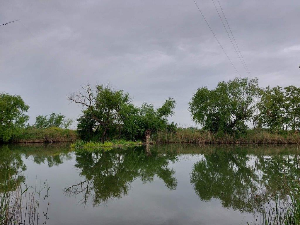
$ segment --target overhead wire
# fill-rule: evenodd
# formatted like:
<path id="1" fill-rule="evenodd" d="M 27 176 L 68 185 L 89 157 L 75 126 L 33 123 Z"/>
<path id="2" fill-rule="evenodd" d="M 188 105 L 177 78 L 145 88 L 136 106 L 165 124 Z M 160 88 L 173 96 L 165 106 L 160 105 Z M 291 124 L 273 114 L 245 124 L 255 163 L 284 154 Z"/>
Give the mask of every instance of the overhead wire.
<path id="1" fill-rule="evenodd" d="M 228 20 L 225 14 L 222 6 L 219 0 L 217 0 L 223 16 L 227 26 L 228 26 L 229 33 L 231 34 L 232 39 L 235 46 L 234 48 L 237 52 L 242 63 L 244 67 L 244 68 L 249 75 L 251 75 L 251 72 L 243 56 L 242 52 L 241 52 L 238 44 L 236 40 L 230 25 L 229 24 Z M 224 23 L 222 19 L 221 20 L 224 27 Z M 215 4 L 214 0 L 212 0 L 214 4 L 215 5 Z M 225 27 L 226 32 L 228 32 L 226 28 Z M 215 7 L 218 12 L 216 5 Z"/>
<path id="2" fill-rule="evenodd" d="M 202 17 L 206 23 L 209 29 L 213 35 L 215 39 L 221 48 L 223 52 L 226 56 L 232 66 L 237 74 L 240 76 L 240 73 L 239 72 L 232 61 L 229 56 L 226 52 L 224 48 L 220 42 L 212 28 L 209 23 L 202 11 L 195 0 L 193 0 L 196 6 Z"/>
<path id="3" fill-rule="evenodd" d="M 246 71 L 247 72 L 248 72 L 245 67 L 242 59 L 238 51 L 234 42 L 233 43 L 233 39 L 230 34 L 228 29 L 225 24 L 223 19 L 216 5 L 214 0 L 212 0 L 213 4 L 218 15 L 226 32 L 229 39 L 233 47 L 235 52 L 243 65 Z"/>

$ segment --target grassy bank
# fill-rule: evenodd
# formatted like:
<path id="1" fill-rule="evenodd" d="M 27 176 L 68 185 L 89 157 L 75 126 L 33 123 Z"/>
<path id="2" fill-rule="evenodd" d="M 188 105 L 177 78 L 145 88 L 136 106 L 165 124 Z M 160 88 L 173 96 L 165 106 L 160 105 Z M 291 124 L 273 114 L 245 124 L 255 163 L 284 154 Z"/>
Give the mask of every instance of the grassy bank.
<path id="1" fill-rule="evenodd" d="M 235 136 L 226 134 L 215 134 L 208 131 L 201 130 L 197 129 L 187 128 L 179 128 L 174 132 L 159 132 L 152 137 L 152 141 L 156 143 L 183 143 L 206 144 L 300 144 L 300 134 L 297 132 L 287 131 L 280 133 L 272 133 L 266 130 L 248 130 L 246 133 L 239 136 Z"/>
<path id="2" fill-rule="evenodd" d="M 23 129 L 18 133 L 18 135 L 13 136 L 12 142 L 17 143 L 43 143 L 64 142 L 74 142 L 77 138 L 77 132 L 73 130 L 59 128 L 57 127 L 46 128 L 40 129 L 32 127 L 29 128 Z"/>
<path id="3" fill-rule="evenodd" d="M 140 146 L 143 144 L 142 142 L 138 141 L 137 142 L 121 140 L 111 140 L 113 141 L 108 141 L 103 143 L 97 142 L 92 142 L 76 141 L 75 143 L 71 144 L 71 148 L 76 151 L 79 152 L 85 151 L 92 152 L 103 151 L 107 151 L 117 148 L 125 149 L 129 147 Z"/>

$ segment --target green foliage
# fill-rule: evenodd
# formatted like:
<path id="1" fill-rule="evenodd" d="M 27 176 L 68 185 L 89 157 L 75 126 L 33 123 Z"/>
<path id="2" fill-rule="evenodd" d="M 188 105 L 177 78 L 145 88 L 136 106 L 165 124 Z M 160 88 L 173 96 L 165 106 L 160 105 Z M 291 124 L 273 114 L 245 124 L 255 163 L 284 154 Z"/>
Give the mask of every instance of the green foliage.
<path id="1" fill-rule="evenodd" d="M 52 113 L 48 116 L 46 116 L 40 115 L 36 117 L 36 121 L 34 125 L 37 128 L 43 128 L 58 127 L 67 129 L 71 125 L 73 121 L 70 119 L 65 119 L 65 116 L 60 114 Z"/>
<path id="2" fill-rule="evenodd" d="M 88 151 L 76 153 L 76 168 L 80 171 L 80 175 L 84 180 L 65 189 L 65 192 L 69 195 L 83 195 L 83 203 L 85 204 L 90 200 L 92 200 L 94 206 L 96 206 L 111 199 L 117 199 L 128 194 L 133 181 L 139 179 L 144 183 L 153 181 L 153 179 L 161 179 L 168 189 L 175 190 L 177 186 L 177 182 L 174 169 L 170 168 L 169 164 L 176 161 L 177 159 L 175 154 L 165 152 L 161 153 L 155 151 L 147 152 L 143 147 L 137 147 L 124 151 L 115 149 L 111 151 L 88 152 Z"/>
<path id="3" fill-rule="evenodd" d="M 23 182 L 24 182 L 25 178 L 22 174 L 22 172 L 26 170 L 26 167 L 22 160 L 22 159 L 21 155 L 9 149 L 8 146 L 5 145 L 0 147 L 0 193 L 2 193 L 16 190 L 17 187 Z"/>
<path id="4" fill-rule="evenodd" d="M 11 207 L 11 193 L 15 191 L 25 180 L 25 178 L 22 173 L 22 172 L 26 170 L 26 167 L 22 160 L 22 157 L 9 149 L 8 146 L 0 146 L 0 224 L 8 224 L 8 217 L 7 213 L 8 213 Z"/>
<path id="5" fill-rule="evenodd" d="M 105 87 L 102 85 L 98 85 L 95 92 L 88 86 L 85 90 L 84 94 L 78 94 L 69 98 L 73 102 L 78 103 L 85 107 L 83 114 L 78 120 L 78 132 L 81 138 L 86 141 L 92 140 L 94 141 L 101 140 L 104 144 L 105 140 L 119 139 L 123 138 L 129 140 L 143 139 L 146 131 L 155 132 L 164 129 L 174 129 L 175 125 L 169 126 L 167 119 L 168 116 L 172 115 L 175 105 L 175 101 L 170 98 L 159 108 L 155 109 L 153 105 L 144 103 L 141 107 L 137 107 L 132 104 L 129 95 L 121 90 L 114 90 L 109 87 Z"/>
<path id="6" fill-rule="evenodd" d="M 168 116 L 170 116 L 174 114 L 175 103 L 175 99 L 170 98 L 159 108 L 154 110 L 154 106 L 150 104 L 144 103 L 139 110 L 139 130 L 140 134 L 139 138 L 141 138 L 143 134 L 144 135 L 147 130 L 151 132 L 151 133 L 155 133 L 158 131 L 162 130 L 173 129 L 174 126 L 177 127 L 173 124 L 169 125 L 167 120 Z"/>
<path id="7" fill-rule="evenodd" d="M 77 152 L 96 152 L 109 151 L 115 148 L 118 148 L 125 149 L 129 147 L 139 146 L 142 145 L 142 142 L 136 142 L 123 140 L 121 139 L 122 140 L 117 140 L 107 141 L 103 143 L 88 141 L 90 142 L 81 141 L 83 140 L 75 141 L 77 142 L 71 144 L 71 149 L 75 150 Z"/>
<path id="8" fill-rule="evenodd" d="M 192 115 L 194 121 L 202 125 L 204 129 L 212 132 L 221 134 L 226 133 L 238 135 L 245 132 L 247 128 L 247 122 L 250 122 L 255 111 L 255 101 L 259 96 L 258 80 L 254 79 L 248 80 L 248 78 L 236 78 L 227 82 L 220 82 L 214 90 L 209 90 L 207 87 L 199 88 L 189 104 L 189 109 Z"/>
<path id="9" fill-rule="evenodd" d="M 258 123 L 258 127 L 267 127 L 272 131 L 278 131 L 285 128 L 284 127 L 286 118 L 285 117 L 285 96 L 282 88 L 278 86 L 273 88 L 268 87 L 264 90 L 261 93 L 261 100 L 258 105 L 258 108 L 260 112 L 257 118 Z"/>
<path id="10" fill-rule="evenodd" d="M 258 127 L 265 127 L 269 129 L 273 132 L 278 132 L 290 129 L 294 131 L 300 128 L 300 89 L 294 86 L 289 86 L 284 88 L 277 86 L 273 88 L 268 87 L 264 89 L 261 93 L 261 100 L 258 105 L 259 113 L 256 118 L 257 123 Z"/>
<path id="11" fill-rule="evenodd" d="M 84 114 L 77 119 L 78 122 L 77 127 L 77 131 L 80 138 L 85 141 L 90 141 L 88 140 L 96 141 L 101 139 L 101 135 L 98 129 L 98 125 L 96 120 L 92 118 L 92 116 L 90 112 L 86 111 L 84 111 Z"/>
<path id="12" fill-rule="evenodd" d="M 76 131 L 67 129 L 63 129 L 58 127 L 40 128 L 40 129 L 33 127 L 28 127 L 20 130 L 19 134 L 15 136 L 12 140 L 14 142 L 38 143 L 42 143 L 63 142 L 69 142 L 74 141 L 77 139 L 77 135 Z"/>
<path id="13" fill-rule="evenodd" d="M 14 96 L 8 94 L 2 93 L 0 95 L 0 142 L 8 142 L 13 136 L 18 134 L 20 130 L 20 129 L 24 127 L 29 118 L 26 114 L 24 113 L 28 111 L 29 107 L 29 106 L 25 104 L 21 97 L 16 95 Z"/>
<path id="14" fill-rule="evenodd" d="M 97 85 L 95 94 L 92 90 L 89 85 L 85 90 L 85 94 L 80 93 L 75 96 L 71 96 L 69 99 L 74 102 L 86 107 L 86 108 L 83 112 L 83 116 L 80 117 L 78 121 L 79 122 L 78 127 L 79 133 L 84 140 L 88 140 L 93 136 L 100 136 L 103 143 L 110 136 L 115 133 L 120 129 L 121 117 L 121 111 L 124 106 L 130 104 L 129 95 L 121 90 L 117 91 L 113 90 L 108 86 L 104 87 L 103 85 Z"/>
<path id="15" fill-rule="evenodd" d="M 287 153 L 288 149 L 284 149 L 280 150 L 273 147 L 269 149 L 270 153 L 265 147 L 263 149 L 259 148 L 253 153 L 253 145 L 248 151 L 244 148 L 231 148 L 217 147 L 203 154 L 203 158 L 194 164 L 193 169 L 190 175 L 190 181 L 201 200 L 208 201 L 212 199 L 219 199 L 222 205 L 227 208 L 231 208 L 245 212 L 256 214 L 260 222 L 250 224 L 299 224 L 299 205 L 299 182 L 300 172 L 298 168 L 299 155 L 297 150 Z"/>
<path id="16" fill-rule="evenodd" d="M 286 120 L 287 118 L 287 127 L 293 130 L 294 131 L 299 129 L 300 127 L 300 88 L 298 88 L 294 86 L 289 86 L 285 88 L 285 107 L 287 115 Z"/>

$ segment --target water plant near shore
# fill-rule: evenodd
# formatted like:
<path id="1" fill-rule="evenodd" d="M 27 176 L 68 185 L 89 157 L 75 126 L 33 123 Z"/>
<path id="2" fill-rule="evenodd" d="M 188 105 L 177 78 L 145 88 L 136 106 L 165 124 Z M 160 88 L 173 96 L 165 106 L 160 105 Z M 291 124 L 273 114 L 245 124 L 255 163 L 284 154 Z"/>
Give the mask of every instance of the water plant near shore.
<path id="1" fill-rule="evenodd" d="M 85 142 L 81 140 L 80 141 L 76 141 L 76 142 L 71 144 L 71 149 L 73 149 L 78 152 L 86 151 L 91 152 L 96 152 L 109 151 L 113 149 L 114 148 L 118 148 L 125 149 L 129 147 L 140 146 L 144 143 L 140 142 L 140 141 L 133 142 L 135 141 L 117 140 L 107 141 L 103 143 L 98 142 L 94 142 L 90 141 L 91 142 Z"/>
<path id="2" fill-rule="evenodd" d="M 48 214 L 50 204 L 47 200 L 49 196 L 49 192 L 50 188 L 47 183 L 48 182 L 43 182 L 40 187 L 29 187 L 25 184 L 19 186 L 14 190 L 9 191 L 5 190 L 4 192 L 0 193 L 0 224 L 2 225 L 29 224 L 46 224 L 47 220 L 49 219 Z M 42 213 L 40 208 L 43 204 L 44 210 Z"/>

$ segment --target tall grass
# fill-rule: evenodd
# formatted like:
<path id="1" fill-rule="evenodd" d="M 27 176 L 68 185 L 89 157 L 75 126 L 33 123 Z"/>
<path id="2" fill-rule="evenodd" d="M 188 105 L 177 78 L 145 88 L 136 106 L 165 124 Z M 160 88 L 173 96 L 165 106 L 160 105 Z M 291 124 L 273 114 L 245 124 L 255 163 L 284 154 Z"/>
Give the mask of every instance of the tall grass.
<path id="1" fill-rule="evenodd" d="M 40 128 L 28 127 L 30 128 L 22 129 L 18 135 L 13 137 L 13 142 L 24 143 L 43 143 L 64 142 L 72 142 L 76 140 L 77 139 L 77 135 L 76 131 L 72 130 L 59 128 L 57 127 L 44 128 Z"/>
<path id="2" fill-rule="evenodd" d="M 175 132 L 161 131 L 156 134 L 152 136 L 152 141 L 156 143 L 183 143 L 206 144 L 300 144 L 300 134 L 296 132 L 288 131 L 281 133 L 272 133 L 266 130 L 249 130 L 245 133 L 238 136 L 231 135 L 223 133 L 219 133 L 215 134 L 208 131 L 191 128 L 178 128 Z"/>

